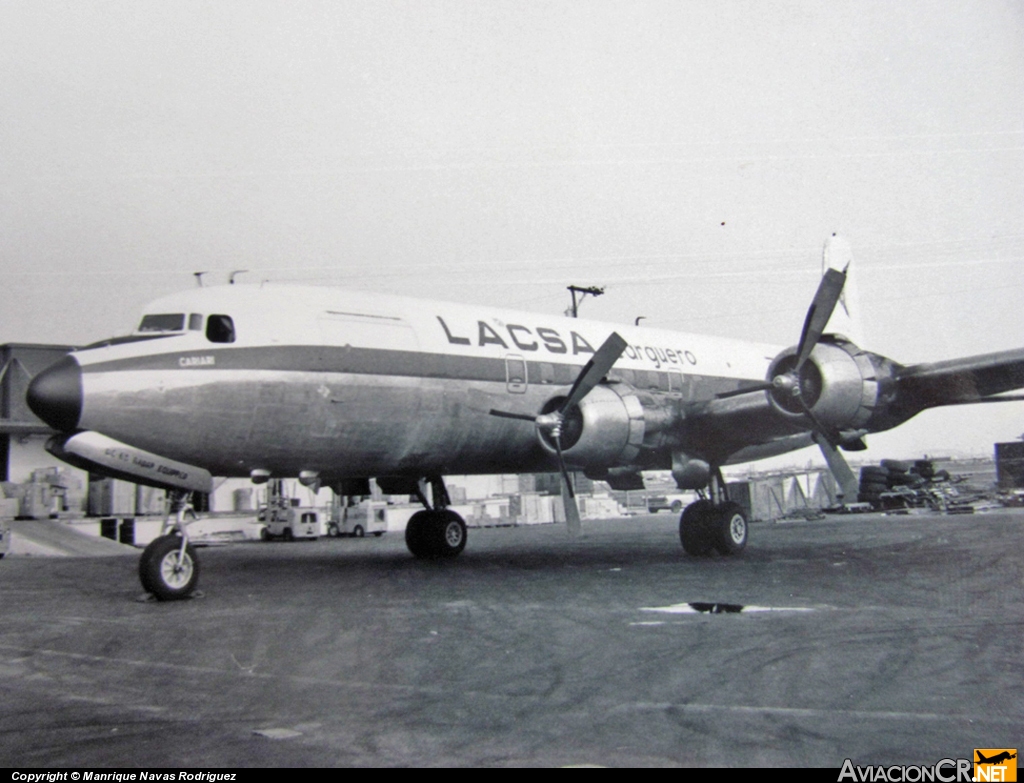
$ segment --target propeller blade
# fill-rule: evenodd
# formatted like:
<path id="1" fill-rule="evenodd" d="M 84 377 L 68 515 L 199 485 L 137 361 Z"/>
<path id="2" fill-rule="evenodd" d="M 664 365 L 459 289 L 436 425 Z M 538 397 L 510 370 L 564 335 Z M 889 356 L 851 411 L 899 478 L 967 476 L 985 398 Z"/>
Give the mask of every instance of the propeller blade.
<path id="1" fill-rule="evenodd" d="M 626 341 L 619 335 L 613 332 L 599 348 L 595 354 L 581 370 L 560 410 L 562 414 L 581 401 L 604 377 L 621 355 L 627 346 Z"/>
<path id="2" fill-rule="evenodd" d="M 567 484 L 563 484 L 562 492 L 562 496 L 566 517 L 567 527 L 570 537 L 577 538 L 581 535 L 581 521 L 578 508 L 574 497 L 571 493 L 571 489 Z"/>
<path id="3" fill-rule="evenodd" d="M 797 397 L 805 415 L 809 418 L 812 424 L 812 434 L 821 436 L 833 446 L 837 446 L 840 441 L 839 434 L 833 430 L 828 429 L 813 412 L 811 408 L 805 402 L 802 397 Z"/>
<path id="4" fill-rule="evenodd" d="M 504 418 L 514 419 L 534 422 L 538 418 L 534 415 L 522 414 L 498 410 L 496 409 L 489 409 L 488 414 L 494 416 Z"/>
<path id="5" fill-rule="evenodd" d="M 765 382 L 759 384 L 717 394 L 715 399 L 725 399 L 755 392 L 759 392 L 771 389 L 775 385 L 771 382 Z"/>
<path id="6" fill-rule="evenodd" d="M 813 432 L 812 437 L 818 445 L 825 459 L 843 494 L 843 499 L 845 503 L 855 502 L 858 495 L 858 481 L 845 459 L 835 446 L 822 433 Z"/>
<path id="7" fill-rule="evenodd" d="M 570 536 L 574 538 L 578 537 L 581 531 L 581 522 L 573 488 L 567 468 L 564 461 L 560 443 L 560 437 L 554 439 L 561 475 L 561 494 L 565 511 L 567 527 Z"/>
<path id="8" fill-rule="evenodd" d="M 797 361 L 793 372 L 798 376 L 801 369 L 820 339 L 842 293 L 847 273 L 829 268 L 823 277 L 806 317 L 797 352 Z"/>

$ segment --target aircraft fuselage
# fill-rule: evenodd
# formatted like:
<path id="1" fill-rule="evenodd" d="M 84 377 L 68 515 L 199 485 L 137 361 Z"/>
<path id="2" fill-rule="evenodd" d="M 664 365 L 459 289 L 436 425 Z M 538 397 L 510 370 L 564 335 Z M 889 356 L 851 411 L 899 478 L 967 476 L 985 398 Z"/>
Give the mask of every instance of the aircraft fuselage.
<path id="1" fill-rule="evenodd" d="M 715 394 L 762 380 L 779 347 L 644 328 L 632 328 L 574 319 L 324 288 L 232 286 L 195 290 L 163 298 L 145 308 L 152 324 L 182 327 L 161 331 L 137 331 L 133 337 L 81 349 L 72 355 L 81 372 L 81 406 L 74 426 L 226 476 L 245 476 L 258 469 L 285 476 L 313 470 L 332 477 L 556 470 L 557 463 L 528 423 L 488 416 L 488 407 L 535 415 L 551 398 L 564 395 L 583 366 L 613 330 L 623 335 L 629 345 L 608 376 L 608 388 L 636 392 L 677 419 L 680 403 L 712 399 Z M 670 467 L 669 449 L 685 439 L 685 427 L 675 426 L 671 443 L 648 430 L 623 436 L 636 440 L 619 460 L 656 462 L 645 467 Z M 794 432 L 793 424 L 779 417 L 776 435 Z M 758 394 L 753 403 L 763 415 L 769 404 Z"/>

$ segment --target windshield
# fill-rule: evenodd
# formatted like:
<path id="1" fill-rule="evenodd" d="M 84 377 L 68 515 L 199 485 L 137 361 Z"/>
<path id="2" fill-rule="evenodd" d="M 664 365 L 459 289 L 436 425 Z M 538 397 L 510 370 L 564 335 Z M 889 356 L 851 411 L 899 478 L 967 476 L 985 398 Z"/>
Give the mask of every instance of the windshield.
<path id="1" fill-rule="evenodd" d="M 184 330 L 185 317 L 184 314 L 154 314 L 144 316 L 137 330 L 139 332 L 176 332 Z"/>

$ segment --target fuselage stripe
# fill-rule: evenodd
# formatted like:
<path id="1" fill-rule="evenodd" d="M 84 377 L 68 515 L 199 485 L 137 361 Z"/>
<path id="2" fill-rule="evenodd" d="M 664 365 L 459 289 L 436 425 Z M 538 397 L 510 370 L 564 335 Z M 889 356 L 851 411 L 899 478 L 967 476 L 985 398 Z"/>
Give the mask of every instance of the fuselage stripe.
<path id="1" fill-rule="evenodd" d="M 245 370 L 340 373 L 344 374 L 396 376 L 467 381 L 503 382 L 507 381 L 507 360 L 521 364 L 524 358 L 517 356 L 503 358 L 464 356 L 413 351 L 351 347 L 297 345 L 225 348 L 196 351 L 171 352 L 83 364 L 82 369 L 84 374 L 154 370 L 201 372 L 205 370 Z M 678 393 L 684 378 L 701 386 L 702 396 L 736 388 L 743 381 L 733 378 L 717 378 L 713 376 L 615 368 L 608 374 L 611 379 L 624 381 L 641 389 Z M 526 361 L 527 381 L 530 385 L 570 385 L 584 364 Z"/>

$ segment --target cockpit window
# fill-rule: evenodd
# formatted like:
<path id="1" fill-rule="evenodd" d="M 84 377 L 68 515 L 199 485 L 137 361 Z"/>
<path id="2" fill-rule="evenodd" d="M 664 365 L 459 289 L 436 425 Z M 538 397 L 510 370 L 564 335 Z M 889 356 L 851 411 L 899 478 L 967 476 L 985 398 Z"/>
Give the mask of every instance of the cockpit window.
<path id="1" fill-rule="evenodd" d="M 196 313 L 189 314 L 189 322 L 188 327 L 189 331 L 201 331 L 203 323 L 203 315 Z"/>
<path id="2" fill-rule="evenodd" d="M 184 330 L 184 322 L 185 318 L 184 314 L 152 314 L 154 315 L 144 315 L 137 330 L 139 332 L 179 332 Z"/>
<path id="3" fill-rule="evenodd" d="M 206 335 L 209 341 L 217 343 L 231 343 L 235 341 L 235 333 L 232 318 L 226 315 L 210 315 L 207 322 Z"/>

